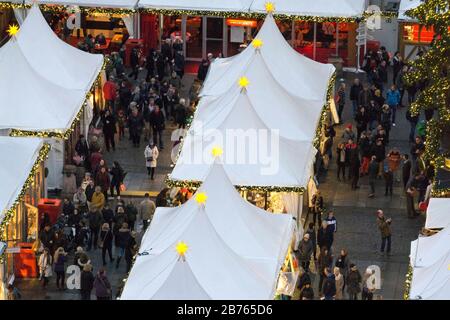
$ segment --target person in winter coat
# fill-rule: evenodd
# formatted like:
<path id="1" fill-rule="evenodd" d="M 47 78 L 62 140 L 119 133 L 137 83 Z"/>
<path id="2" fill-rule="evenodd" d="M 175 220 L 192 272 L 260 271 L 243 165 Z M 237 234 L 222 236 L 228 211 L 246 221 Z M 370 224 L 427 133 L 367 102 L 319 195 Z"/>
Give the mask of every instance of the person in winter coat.
<path id="1" fill-rule="evenodd" d="M 65 263 L 67 260 L 67 253 L 65 252 L 63 247 L 59 247 L 55 252 L 53 262 L 54 260 L 54 270 L 56 274 L 56 283 L 57 289 L 59 289 L 64 290 L 65 282 Z"/>
<path id="2" fill-rule="evenodd" d="M 393 190 L 394 176 L 392 171 L 388 166 L 385 170 L 383 174 L 385 181 L 385 196 L 389 196 L 388 195 L 392 196 L 393 192 Z"/>
<path id="3" fill-rule="evenodd" d="M 362 287 L 363 285 L 362 292 L 362 300 L 373 300 L 373 294 L 376 290 L 375 285 L 375 280 L 372 276 L 375 272 L 375 270 L 368 268 L 367 268 L 364 274 L 362 281 Z"/>
<path id="4" fill-rule="evenodd" d="M 118 162 L 114 160 L 113 165 L 113 166 L 110 170 L 111 177 L 110 190 L 111 197 L 114 197 L 114 189 L 116 190 L 117 194 L 117 198 L 120 199 L 120 187 L 123 182 L 124 177 L 124 173 L 122 168 Z"/>
<path id="5" fill-rule="evenodd" d="M 326 270 L 330 268 L 333 262 L 333 257 L 328 249 L 324 246 L 325 247 L 321 247 L 321 250 L 318 259 L 317 267 L 320 278 L 319 279 L 319 292 L 322 293 L 323 291 L 323 281 L 326 279 L 327 275 Z"/>
<path id="6" fill-rule="evenodd" d="M 414 143 L 414 139 L 416 131 L 416 128 L 418 124 L 419 120 L 419 115 L 412 115 L 410 110 L 407 110 L 406 113 L 406 118 L 410 124 L 409 142 L 412 143 Z"/>
<path id="7" fill-rule="evenodd" d="M 315 228 L 315 224 L 312 222 L 310 222 L 307 231 L 306 229 L 306 234 L 309 234 L 309 238 L 313 245 L 313 259 L 316 260 L 317 260 L 316 252 L 317 244 L 317 236 Z"/>
<path id="8" fill-rule="evenodd" d="M 386 95 L 386 101 L 390 108 L 392 113 L 392 125 L 395 126 L 396 124 L 396 116 L 397 108 L 399 105 L 401 96 L 394 83 L 388 91 Z"/>
<path id="9" fill-rule="evenodd" d="M 110 177 L 108 172 L 107 171 L 106 167 L 101 167 L 100 171 L 97 173 L 96 178 L 96 185 L 99 186 L 100 186 L 105 198 L 105 200 L 108 199 L 108 195 L 107 194 L 110 187 Z"/>
<path id="10" fill-rule="evenodd" d="M 402 159 L 402 179 L 405 190 L 407 185 L 407 184 L 410 179 L 411 175 L 412 165 L 411 159 L 410 161 L 409 156 L 408 154 L 403 154 Z"/>
<path id="11" fill-rule="evenodd" d="M 208 60 L 207 59 L 203 59 L 201 62 L 201 64 L 199 66 L 197 74 L 197 78 L 201 81 L 204 81 L 206 77 L 210 64 Z"/>
<path id="12" fill-rule="evenodd" d="M 369 183 L 371 191 L 370 192 L 368 197 L 371 198 L 375 196 L 375 182 L 377 178 L 379 169 L 379 166 L 377 161 L 377 157 L 374 155 L 373 155 L 369 164 L 368 175 L 369 173 Z"/>
<path id="13" fill-rule="evenodd" d="M 118 88 L 115 82 L 114 81 L 114 77 L 110 76 L 108 80 L 109 81 L 106 81 L 103 87 L 103 94 L 106 104 L 107 109 L 113 109 L 114 107 L 114 102 L 116 98 Z"/>
<path id="14" fill-rule="evenodd" d="M 322 291 L 322 292 L 324 296 L 324 300 L 333 300 L 336 294 L 336 285 L 335 276 L 333 272 L 331 272 L 330 268 L 325 268 L 324 275 L 325 273 L 325 280 L 323 284 Z"/>
<path id="15" fill-rule="evenodd" d="M 367 175 L 370 161 L 371 153 L 371 143 L 369 138 L 366 133 L 367 132 L 362 132 L 358 147 L 359 149 L 362 160 L 360 172 L 361 176 Z"/>
<path id="16" fill-rule="evenodd" d="M 350 264 L 350 270 L 348 274 L 346 282 L 347 292 L 349 294 L 350 300 L 356 300 L 358 299 L 358 295 L 361 291 L 361 286 L 362 278 L 360 273 L 355 264 Z"/>
<path id="17" fill-rule="evenodd" d="M 144 196 L 144 200 L 140 202 L 138 209 L 139 218 L 142 219 L 143 223 L 143 231 L 145 232 L 149 224 L 150 219 L 151 220 L 156 209 L 155 203 L 150 199 L 150 196 L 147 192 Z"/>
<path id="18" fill-rule="evenodd" d="M 360 91 L 358 99 L 358 106 L 368 106 L 372 98 L 372 94 L 367 84 L 365 84 L 363 85 L 363 89 L 364 90 Z"/>
<path id="19" fill-rule="evenodd" d="M 52 275 L 52 269 L 53 259 L 51 255 L 50 250 L 49 248 L 44 248 L 44 251 L 39 258 L 38 265 L 40 273 L 40 276 L 42 280 L 42 287 L 45 288 L 49 282 L 49 280 Z"/>
<path id="20" fill-rule="evenodd" d="M 386 133 L 386 139 L 384 142 L 385 145 L 389 143 L 389 134 L 391 129 L 392 121 L 391 123 L 391 118 L 392 112 L 390 108 L 386 103 L 382 108 L 382 111 L 380 117 L 380 123 Z"/>
<path id="21" fill-rule="evenodd" d="M 391 170 L 394 176 L 394 179 L 398 182 L 400 182 L 399 175 L 398 176 L 401 159 L 401 155 L 397 148 L 393 148 L 387 155 L 387 160 L 389 169 Z"/>
<path id="22" fill-rule="evenodd" d="M 112 233 L 110 225 L 108 223 L 104 223 L 101 228 L 100 237 L 100 244 L 102 251 L 102 258 L 103 266 L 106 266 L 106 252 L 108 252 L 111 264 L 114 260 L 114 259 L 112 255 L 113 233 Z"/>
<path id="23" fill-rule="evenodd" d="M 89 212 L 89 220 L 90 236 L 87 250 L 90 251 L 93 246 L 95 251 L 97 249 L 99 232 L 100 227 L 102 222 L 102 218 L 101 211 L 92 211 L 94 212 Z"/>
<path id="24" fill-rule="evenodd" d="M 300 300 L 313 300 L 314 298 L 314 291 L 312 287 L 311 286 L 311 282 L 306 282 L 303 288 L 300 293 Z"/>
<path id="25" fill-rule="evenodd" d="M 359 162 L 357 145 L 356 142 L 355 144 L 353 139 L 349 139 L 346 145 L 345 144 L 346 151 L 345 156 L 346 154 L 346 159 L 345 163 L 348 168 L 348 179 L 351 180 L 355 171 L 355 167 L 354 169 L 355 163 L 357 159 Z M 356 163 L 358 167 L 358 171 L 359 171 L 359 164 Z M 358 172 L 358 176 L 359 176 L 359 172 Z"/>
<path id="26" fill-rule="evenodd" d="M 125 213 L 127 217 L 127 222 L 129 226 L 131 231 L 133 231 L 135 226 L 135 221 L 136 223 L 138 213 L 137 209 L 131 200 L 130 200 L 124 209 L 125 209 Z"/>
<path id="27" fill-rule="evenodd" d="M 116 236 L 117 237 L 118 251 L 116 265 L 116 269 L 118 269 L 120 264 L 121 259 L 125 256 L 125 253 L 126 249 L 130 242 L 131 234 L 130 230 L 127 223 L 123 223 Z"/>
<path id="28" fill-rule="evenodd" d="M 387 242 L 387 246 L 386 251 L 388 255 L 390 255 L 391 249 L 391 229 L 390 224 L 391 226 L 392 219 L 388 218 L 385 217 L 383 211 L 378 209 L 377 214 L 377 225 L 381 235 L 382 240 L 381 244 L 380 253 L 384 254 L 386 244 Z"/>
<path id="29" fill-rule="evenodd" d="M 73 196 L 73 201 L 74 209 L 83 210 L 87 207 L 87 198 L 85 193 L 81 186 Z M 72 215 L 74 211 L 73 209 L 72 213 Z M 71 216 L 69 215 L 68 215 L 69 217 Z"/>
<path id="30" fill-rule="evenodd" d="M 77 247 L 76 251 L 74 255 L 74 265 L 77 265 L 82 270 L 84 266 L 91 263 L 90 259 L 89 258 L 85 252 L 82 247 Z"/>
<path id="31" fill-rule="evenodd" d="M 346 94 L 345 92 L 346 86 L 344 82 L 342 82 L 339 87 L 337 94 L 336 103 L 338 106 L 338 110 L 339 122 L 342 123 L 343 121 L 342 113 L 345 105 Z"/>
<path id="32" fill-rule="evenodd" d="M 158 105 L 157 107 L 156 105 L 155 109 L 150 115 L 150 124 L 152 128 L 153 134 L 153 143 L 156 144 L 158 143 L 158 137 L 159 139 L 159 145 L 160 149 L 163 149 L 163 144 L 162 133 L 165 127 L 165 118 Z"/>
<path id="33" fill-rule="evenodd" d="M 355 137 L 356 138 L 354 133 L 352 129 L 354 127 L 350 124 L 348 124 L 345 129 L 342 136 L 342 141 L 345 143 L 347 143 L 349 139 L 356 141 Z"/>
<path id="34" fill-rule="evenodd" d="M 323 201 L 323 197 L 319 189 L 317 189 L 316 192 L 312 198 L 311 203 L 312 201 L 313 219 L 313 223 L 315 224 L 317 218 L 318 226 L 320 226 L 322 222 L 321 217 L 324 206 Z"/>
<path id="35" fill-rule="evenodd" d="M 91 300 L 91 292 L 93 288 L 94 280 L 94 276 L 92 272 L 92 265 L 88 264 L 87 264 L 83 267 L 83 271 L 81 272 L 80 279 L 80 290 L 81 300 Z"/>
<path id="36" fill-rule="evenodd" d="M 335 267 L 339 268 L 340 272 L 340 274 L 342 274 L 344 279 L 343 290 L 345 287 L 345 281 L 348 275 L 349 271 L 349 269 L 350 261 L 348 257 L 348 253 L 346 249 L 341 249 L 340 254 L 337 258 L 335 263 Z"/>
<path id="37" fill-rule="evenodd" d="M 405 78 L 408 68 L 407 66 L 404 66 L 398 74 L 397 74 L 394 82 L 396 86 L 400 93 L 400 105 L 402 108 L 403 104 L 403 100 L 405 92 L 407 87 Z"/>
<path id="38" fill-rule="evenodd" d="M 301 265 L 305 272 L 309 272 L 309 266 L 311 258 L 311 254 L 313 253 L 313 244 L 308 233 L 305 233 L 302 240 L 300 242 L 298 248 L 298 258 Z"/>
<path id="39" fill-rule="evenodd" d="M 355 78 L 353 83 L 350 89 L 350 99 L 352 102 L 353 117 L 354 116 L 355 116 L 357 112 L 358 108 L 359 104 L 358 106 L 359 95 L 362 90 L 363 90 L 363 87 L 361 83 L 359 78 Z"/>
<path id="40" fill-rule="evenodd" d="M 39 239 L 44 247 L 49 249 L 51 253 L 51 248 L 53 248 L 55 239 L 55 233 L 50 224 L 49 223 L 45 225 L 44 229 L 40 232 Z"/>
<path id="41" fill-rule="evenodd" d="M 341 181 L 340 175 L 342 171 L 342 177 L 345 182 L 345 178 L 346 154 L 346 150 L 345 145 L 344 143 L 340 143 L 337 148 L 336 151 L 337 174 L 337 176 L 338 181 Z"/>
<path id="42" fill-rule="evenodd" d="M 363 105 L 356 114 L 355 119 L 355 120 L 357 124 L 357 140 L 356 140 L 358 143 L 362 132 L 367 130 L 367 126 L 369 122 L 369 115 L 366 111 L 365 107 Z"/>
<path id="43" fill-rule="evenodd" d="M 144 126 L 144 121 L 142 117 L 136 108 L 133 108 L 131 114 L 128 118 L 128 124 L 130 137 L 132 141 L 134 147 L 139 148 L 140 146 L 140 140 L 142 132 L 142 130 Z"/>
<path id="44" fill-rule="evenodd" d="M 151 142 L 146 148 L 144 152 L 144 154 L 146 162 L 146 166 L 148 174 L 151 178 L 151 180 L 154 180 L 154 176 L 155 170 L 157 166 L 157 159 L 159 155 L 159 153 L 158 148 L 157 148 L 155 143 Z"/>
<path id="45" fill-rule="evenodd" d="M 381 178 L 383 171 L 383 167 L 384 161 L 386 156 L 385 147 L 380 139 L 377 139 L 375 145 L 373 145 L 371 151 L 371 155 L 376 157 L 376 161 L 378 165 L 378 172 L 377 176 Z M 370 170 L 370 164 L 369 166 L 369 172 Z"/>
<path id="46" fill-rule="evenodd" d="M 319 228 L 317 236 L 317 242 L 320 248 L 325 247 L 330 251 L 332 244 L 333 240 L 333 236 L 330 229 L 329 230 L 327 221 L 323 221 L 322 224 L 321 228 Z"/>
<path id="47" fill-rule="evenodd" d="M 93 284 L 93 286 L 97 300 L 111 300 L 112 294 L 112 288 L 110 283 L 107 277 L 106 272 L 104 268 L 101 268 L 96 275 Z"/>
<path id="48" fill-rule="evenodd" d="M 96 185 L 94 194 L 92 196 L 92 200 L 90 208 L 91 211 L 100 211 L 103 209 L 106 202 L 106 199 L 101 187 Z"/>
<path id="49" fill-rule="evenodd" d="M 175 107 L 174 109 L 175 121 L 178 126 L 178 128 L 185 128 L 186 124 L 187 111 L 185 103 L 185 99 L 181 98 L 179 102 Z"/>
<path id="50" fill-rule="evenodd" d="M 111 146 L 114 152 L 115 150 L 115 141 L 114 137 L 117 131 L 116 128 L 116 120 L 115 116 L 111 114 L 109 110 L 106 110 L 102 118 L 103 126 L 103 130 L 106 148 L 107 152 L 111 151 L 109 150 Z"/>
<path id="51" fill-rule="evenodd" d="M 128 273 L 131 269 L 133 256 L 135 255 L 137 248 L 136 235 L 137 235 L 135 231 L 132 231 L 128 240 L 128 242 L 125 249 L 125 258 L 124 256 L 126 263 L 126 272 Z"/>

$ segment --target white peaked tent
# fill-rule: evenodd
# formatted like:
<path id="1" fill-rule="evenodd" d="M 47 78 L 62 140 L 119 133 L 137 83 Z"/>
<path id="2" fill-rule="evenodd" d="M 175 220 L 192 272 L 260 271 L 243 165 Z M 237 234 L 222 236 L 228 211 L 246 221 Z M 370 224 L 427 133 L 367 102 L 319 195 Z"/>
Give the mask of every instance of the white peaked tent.
<path id="1" fill-rule="evenodd" d="M 25 4 L 31 4 L 35 2 L 39 4 L 47 4 L 64 5 L 68 6 L 71 5 L 75 5 L 85 7 L 96 7 L 113 8 L 132 9 L 136 9 L 138 0 L 25 0 Z M 14 0 L 9 2 L 18 3 L 22 3 L 24 0 Z"/>
<path id="2" fill-rule="evenodd" d="M 336 17 L 355 18 L 362 17 L 366 8 L 366 0 L 316 0 L 312 1 L 294 0 L 275 0 L 271 3 L 274 3 L 275 9 L 275 14 L 297 15 L 302 16 Z M 250 8 L 250 12 L 266 13 L 265 6 L 267 0 L 253 0 Z"/>
<path id="3" fill-rule="evenodd" d="M 450 198 L 431 198 L 427 209 L 425 227 L 429 229 L 434 229 L 443 228 L 450 224 Z"/>
<path id="4" fill-rule="evenodd" d="M 214 109 L 214 114 L 208 114 L 208 107 L 201 106 L 197 113 L 199 120 L 195 118 L 183 142 L 182 150 L 170 177 L 173 180 L 204 181 L 214 160 L 209 151 L 216 145 L 221 147 L 224 151 L 224 168 L 233 185 L 248 186 L 306 187 L 310 176 L 316 151 L 310 140 L 300 141 L 283 137 L 282 134 L 289 135 L 280 123 L 278 126 L 269 126 L 260 116 L 255 105 L 251 101 L 249 95 L 244 91 L 240 91 L 237 85 L 232 92 L 218 99 L 222 109 Z M 275 130 L 279 130 L 279 136 Z"/>
<path id="5" fill-rule="evenodd" d="M 16 39 L 12 38 L 9 42 L 4 45 L 0 50 L 0 75 L 0 99 L 1 103 L 0 112 L 0 129 L 17 129 L 33 131 L 59 131 L 64 132 L 70 125 L 83 104 L 85 98 L 85 94 L 84 90 L 76 90 L 63 87 L 54 82 L 43 77 L 29 61 L 23 53 Z M 42 64 L 40 68 L 46 68 Z"/>
<path id="6" fill-rule="evenodd" d="M 159 9 L 174 10 L 172 9 L 183 10 L 208 11 L 238 12 L 247 12 L 252 1 L 253 0 L 192 0 L 188 1 L 184 0 L 140 0 L 138 6 L 142 8 Z"/>
<path id="7" fill-rule="evenodd" d="M 312 60 L 300 54 L 292 48 L 284 38 L 271 15 L 268 14 L 260 30 L 255 38 L 262 40 L 263 44 L 261 48 L 257 49 L 250 45 L 241 53 L 229 58 L 215 59 L 211 66 L 201 92 L 201 96 L 216 96 L 224 94 L 234 85 L 239 77 L 245 74 L 253 75 L 250 80 L 253 85 L 261 84 L 266 86 L 264 92 L 270 93 L 274 83 L 286 90 L 290 95 L 304 99 L 298 103 L 298 108 L 303 112 L 307 108 L 320 110 L 325 104 L 328 85 L 331 77 L 335 70 L 334 66 L 330 64 L 323 64 Z M 260 80 L 259 75 L 263 72 L 268 72 L 271 79 L 271 83 L 263 83 L 266 78 Z M 262 60 L 259 64 L 255 65 L 259 60 L 254 58 L 260 54 Z M 263 71 L 259 69 L 263 63 Z M 273 108 L 278 109 L 276 104 Z M 283 104 L 279 104 L 280 109 Z"/>
<path id="8" fill-rule="evenodd" d="M 410 291 L 410 299 L 437 300 L 450 300 L 450 250 L 446 250 L 448 251 L 440 257 L 436 262 L 428 266 L 414 269 L 413 274 Z"/>
<path id="9" fill-rule="evenodd" d="M 103 62 L 103 56 L 100 54 L 90 54 L 76 48 L 64 42 L 55 35 L 44 18 L 38 6 L 34 5 L 31 9 L 22 25 L 19 32 L 16 36 L 18 45 L 31 66 L 37 71 L 46 79 L 59 85 L 65 88 L 72 89 L 83 90 L 87 93 L 95 81 L 102 68 Z"/>
<path id="10" fill-rule="evenodd" d="M 34 165 L 38 158 L 40 151 L 43 146 L 43 140 L 36 138 L 22 138 L 0 137 L 0 181 L 2 181 L 2 185 L 0 195 L 0 223 L 4 218 L 4 213 L 11 208 L 18 197 Z"/>
<path id="11" fill-rule="evenodd" d="M 417 7 L 423 3 L 423 1 L 421 0 L 401 0 L 399 9 L 398 20 L 401 21 L 408 22 L 412 22 L 416 21 L 415 19 L 406 15 L 406 11 L 417 8 Z"/>
<path id="12" fill-rule="evenodd" d="M 424 267 L 429 266 L 437 262 L 437 260 L 450 251 L 450 225 L 445 228 L 437 233 L 431 236 L 421 236 L 417 239 L 411 242 L 410 261 L 411 265 L 415 268 Z"/>
<path id="13" fill-rule="evenodd" d="M 140 251 L 123 291 L 121 299 L 239 299 L 273 299 L 278 275 L 294 233 L 294 223 L 291 215 L 278 215 L 270 214 L 250 204 L 239 195 L 228 178 L 221 164 L 215 162 L 206 180 L 190 200 L 181 206 L 172 208 L 158 208 L 150 225 L 142 240 Z M 184 261 L 179 261 L 174 248 L 179 241 L 185 242 L 189 247 Z M 202 192 L 208 196 L 206 202 L 203 206 L 195 200 L 196 195 Z"/>

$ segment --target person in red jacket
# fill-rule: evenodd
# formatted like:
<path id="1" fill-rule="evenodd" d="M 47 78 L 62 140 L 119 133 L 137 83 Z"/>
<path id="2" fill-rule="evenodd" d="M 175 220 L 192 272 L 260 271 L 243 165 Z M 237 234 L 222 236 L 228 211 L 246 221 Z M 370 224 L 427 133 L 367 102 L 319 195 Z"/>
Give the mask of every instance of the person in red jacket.
<path id="1" fill-rule="evenodd" d="M 104 86 L 103 87 L 103 92 L 107 107 L 113 110 L 114 104 L 114 102 L 116 98 L 116 93 L 118 89 L 117 85 L 114 81 L 114 77 L 110 76 L 109 80 L 105 82 Z"/>

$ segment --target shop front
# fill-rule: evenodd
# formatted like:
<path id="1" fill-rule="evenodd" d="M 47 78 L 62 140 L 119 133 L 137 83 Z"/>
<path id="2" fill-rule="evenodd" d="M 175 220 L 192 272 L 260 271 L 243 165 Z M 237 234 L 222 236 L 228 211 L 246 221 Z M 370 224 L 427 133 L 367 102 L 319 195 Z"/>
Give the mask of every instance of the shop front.
<path id="1" fill-rule="evenodd" d="M 432 41 L 435 34 L 432 27 L 428 28 L 418 23 L 410 22 L 402 22 L 399 26 L 399 50 L 404 58 L 407 60 L 413 60 L 416 56 L 418 52 L 422 51 L 426 51 L 429 47 Z"/>

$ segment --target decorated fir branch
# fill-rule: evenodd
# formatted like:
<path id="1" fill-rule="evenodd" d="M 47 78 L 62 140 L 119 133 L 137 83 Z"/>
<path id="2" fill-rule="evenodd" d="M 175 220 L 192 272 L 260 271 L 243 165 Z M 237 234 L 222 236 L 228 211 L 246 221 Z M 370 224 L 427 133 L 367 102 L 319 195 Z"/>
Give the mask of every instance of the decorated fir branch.
<path id="1" fill-rule="evenodd" d="M 404 300 L 409 300 L 410 298 L 410 292 L 412 280 L 413 274 L 413 269 L 411 265 L 409 263 L 408 270 L 406 276 L 405 285 L 405 289 L 403 297 Z"/>
<path id="2" fill-rule="evenodd" d="M 418 93 L 416 101 L 411 105 L 410 110 L 413 115 L 418 115 L 422 111 L 429 109 L 435 109 L 438 113 L 438 117 L 429 121 L 427 127 L 426 148 L 423 156 L 425 161 L 433 165 L 437 174 L 437 170 L 444 167 L 446 155 L 440 149 L 442 136 L 445 128 L 450 126 L 450 14 L 450 10 L 448 0 L 429 0 L 419 6 L 406 12 L 407 15 L 416 19 L 423 25 L 428 28 L 433 28 L 435 32 L 435 36 L 432 42 L 429 50 L 416 60 L 411 63 L 412 69 L 406 76 L 406 83 L 409 85 L 420 85 L 424 88 Z M 433 197 L 445 196 L 445 190 L 433 190 Z"/>
<path id="3" fill-rule="evenodd" d="M 37 158 L 18 196 L 13 203 L 10 208 L 6 208 L 3 219 L 0 223 L 0 240 L 4 240 L 3 237 L 5 233 L 6 228 L 13 217 L 18 205 L 23 199 L 27 191 L 34 180 L 34 178 L 42 162 L 43 162 L 47 159 L 50 149 L 50 145 L 45 143 L 40 150 Z M 0 264 L 3 263 L 4 256 L 0 256 Z"/>

